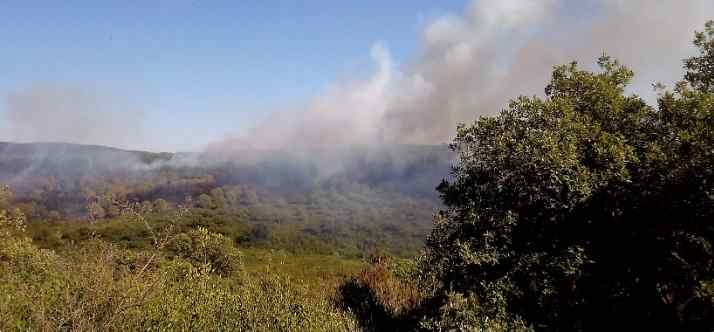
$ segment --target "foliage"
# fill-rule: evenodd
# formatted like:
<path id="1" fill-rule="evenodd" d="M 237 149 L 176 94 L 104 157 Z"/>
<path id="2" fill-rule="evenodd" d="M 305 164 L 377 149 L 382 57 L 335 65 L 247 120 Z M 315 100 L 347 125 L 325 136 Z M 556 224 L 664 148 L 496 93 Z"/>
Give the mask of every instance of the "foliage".
<path id="1" fill-rule="evenodd" d="M 245 185 L 236 173 L 159 170 L 159 174 L 128 180 L 55 183 L 54 178 L 37 179 L 45 189 L 14 197 L 4 186 L 0 194 L 0 330 L 208 330 L 313 331 L 390 330 L 465 331 L 676 330 L 709 331 L 714 327 L 714 74 L 714 23 L 709 22 L 693 41 L 700 54 L 685 60 L 685 78 L 669 91 L 660 85 L 657 107 L 625 92 L 634 72 L 605 55 L 599 59 L 599 72 L 581 70 L 576 63 L 555 67 L 544 97 L 519 97 L 495 117 L 482 117 L 470 126 L 460 125 L 451 148 L 458 154 L 451 176 L 438 187 L 445 208 L 437 214 L 423 254 L 412 260 L 396 259 L 375 250 L 366 265 L 342 258 L 384 247 L 399 254 L 412 251 L 420 220 L 430 205 L 380 187 L 368 186 L 337 176 L 315 187 L 310 181 L 290 179 L 300 191 L 275 193 L 268 183 Z M 60 222 L 29 224 L 32 241 L 26 230 L 25 215 L 45 217 L 68 202 L 75 207 L 82 204 L 92 223 Z M 365 177 L 383 179 L 379 174 L 361 174 Z M 336 295 L 329 293 L 341 277 Z M 183 213 L 196 200 L 197 209 Z M 143 202 L 124 207 L 124 201 Z M 239 251 L 234 244 L 250 246 Z"/>
<path id="2" fill-rule="evenodd" d="M 273 274 L 245 275 L 238 279 L 225 277 L 216 273 L 216 265 L 206 264 L 194 265 L 196 258 L 204 262 L 211 261 L 215 247 L 225 250 L 226 243 L 224 239 L 203 229 L 185 234 L 199 250 L 188 250 L 188 258 L 161 256 L 161 245 L 157 245 L 157 250 L 141 251 L 126 250 L 97 239 L 86 240 L 68 250 L 66 255 L 60 256 L 51 251 L 38 248 L 25 236 L 21 217 L 12 219 L 2 212 L 0 219 L 0 294 L 0 330 L 108 330 L 244 330 L 267 331 L 352 331 L 357 329 L 348 314 L 334 309 L 324 296 L 317 297 L 287 278 Z"/>
<path id="3" fill-rule="evenodd" d="M 471 126 L 459 126 L 452 148 L 459 154 L 452 181 L 444 181 L 438 189 L 447 208 L 435 221 L 422 268 L 434 279 L 433 294 L 452 321 L 472 321 L 472 317 L 524 321 L 541 330 L 599 330 L 612 328 L 615 321 L 620 328 L 709 329 L 714 318 L 711 293 L 701 290 L 714 279 L 713 225 L 714 187 L 714 96 L 707 82 L 714 76 L 710 66 L 702 65 L 703 57 L 711 57 L 712 23 L 707 24 L 707 33 L 696 35 L 703 56 L 687 60 L 688 78 L 672 92 L 662 92 L 657 110 L 635 95 L 625 95 L 624 90 L 634 73 L 606 56 L 599 60 L 601 72 L 593 73 L 579 69 L 575 64 L 556 67 L 544 99 L 520 97 L 496 117 L 483 117 Z M 441 309 L 426 327 L 441 329 L 445 312 Z"/>
<path id="4" fill-rule="evenodd" d="M 338 254 L 356 258 L 377 246 L 402 257 L 414 255 L 423 245 L 435 202 L 413 199 L 397 193 L 379 190 L 358 184 L 332 183 L 329 187 L 312 189 L 308 192 L 289 193 L 246 185 L 217 185 L 213 179 L 175 179 L 167 175 L 168 179 L 152 179 L 137 188 L 128 188 L 121 178 L 111 180 L 113 184 L 103 181 L 84 187 L 53 188 L 51 192 L 39 191 L 37 199 L 28 200 L 23 194 L 7 205 L 20 208 L 30 221 L 29 225 L 34 238 L 49 246 L 61 245 L 60 241 L 80 241 L 94 231 L 107 240 L 134 248 L 142 248 L 150 244 L 149 235 L 142 225 L 132 225 L 124 222 L 121 212 L 127 202 L 139 203 L 153 223 L 164 223 L 165 216 L 173 214 L 180 207 L 196 206 L 191 215 L 181 219 L 182 224 L 192 228 L 203 226 L 214 232 L 220 233 L 243 246 L 288 250 L 294 253 Z M 152 194 L 141 193 L 147 187 L 168 185 L 162 181 L 170 181 L 172 189 Z M 82 215 L 72 216 L 71 208 L 75 199 L 82 203 Z M 182 201 L 169 201 L 161 197 L 171 198 L 178 195 Z M 71 198 L 77 195 L 80 190 L 86 198 Z M 107 188 L 101 191 L 92 189 L 94 185 Z M 92 223 L 88 226 L 83 219 L 89 219 Z"/>
<path id="5" fill-rule="evenodd" d="M 694 45 L 700 50 L 700 55 L 689 58 L 684 61 L 687 71 L 685 75 L 685 80 L 696 90 L 708 92 L 714 92 L 714 76 L 711 74 L 714 69 L 714 21 L 710 21 L 706 23 L 704 31 L 695 33 Z"/>
<path id="6" fill-rule="evenodd" d="M 714 102 L 712 57 L 714 46 L 714 22 L 694 39 L 701 54 L 685 61 L 686 77 L 670 92 L 661 87 L 656 109 L 637 96 L 624 94 L 633 72 L 607 56 L 599 58 L 600 72 L 582 71 L 576 63 L 555 67 L 545 98 L 519 97 L 497 116 L 480 118 L 471 126 L 460 125 L 451 148 L 459 155 L 450 178 L 437 187 L 446 208 L 436 216 L 424 254 L 415 260 L 417 277 L 406 278 L 421 287 L 416 303 L 394 301 L 410 297 L 398 294 L 406 288 L 380 260 L 358 277 L 346 281 L 341 288 L 341 303 L 354 311 L 361 325 L 368 330 L 417 329 L 443 331 L 610 330 L 679 330 L 710 331 L 714 325 L 714 250 Z"/>
<path id="7" fill-rule="evenodd" d="M 404 272 L 401 265 L 393 264 L 389 257 L 379 254 L 370 257 L 371 264 L 366 267 L 357 275 L 344 281 L 338 290 L 337 301 L 344 309 L 354 313 L 358 319 L 362 328 L 369 331 L 407 331 L 415 329 L 417 321 L 414 312 L 421 300 L 422 295 L 417 284 L 404 275 L 400 276 L 398 272 Z"/>
<path id="8" fill-rule="evenodd" d="M 210 160 L 189 167 L 180 162 L 164 163 L 168 157 L 180 160 L 184 155 L 165 155 L 77 145 L 36 143 L 26 144 L 0 143 L 3 153 L 0 157 L 0 181 L 6 180 L 11 182 L 16 197 L 0 202 L 7 209 L 19 208 L 27 218 L 32 237 L 43 247 L 59 248 L 68 243 L 84 241 L 94 233 L 111 242 L 134 249 L 151 247 L 151 236 L 143 226 L 124 222 L 122 210 L 128 202 L 141 204 L 151 222 L 160 224 L 180 206 L 195 208 L 191 216 L 182 219 L 181 233 L 200 226 L 221 234 L 243 247 L 285 250 L 295 254 L 339 255 L 355 258 L 377 246 L 402 257 L 413 256 L 423 245 L 438 199 L 433 187 L 448 168 L 449 152 L 445 147 L 410 146 L 306 152 L 298 160 L 273 153 L 252 158 L 235 158 L 235 163 Z M 324 164 L 329 157 L 336 165 L 326 172 Z M 315 159 L 304 159 L 314 153 Z M 244 151 L 248 156 L 256 152 Z M 289 150 L 284 156 L 293 156 Z"/>
<path id="9" fill-rule="evenodd" d="M 224 281 L 190 265 L 173 266 L 166 278 L 180 278 L 162 289 L 156 299 L 145 306 L 147 313 L 140 324 L 153 330 L 248 330 L 271 331 L 344 331 L 355 330 L 355 326 L 346 314 L 334 310 L 323 300 L 316 300 L 308 296 L 298 287 L 286 280 L 279 277 L 271 276 L 247 279 L 240 286 L 232 285 L 226 286 Z"/>
<path id="10" fill-rule="evenodd" d="M 159 212 L 154 209 L 144 216 L 151 224 L 161 228 L 170 222 L 174 223 L 175 231 L 186 233 L 196 228 L 203 227 L 214 233 L 222 234 L 228 241 L 233 242 L 244 248 L 258 248 L 268 250 L 283 250 L 295 254 L 308 254 L 337 255 L 342 257 L 359 258 L 377 246 L 392 254 L 403 257 L 411 256 L 417 253 L 424 240 L 419 234 L 426 232 L 419 227 L 413 227 L 408 224 L 395 225 L 363 224 L 356 222 L 348 222 L 325 225 L 320 219 L 316 220 L 309 218 L 287 221 L 278 221 L 254 215 L 252 209 L 233 211 L 222 209 L 206 209 L 196 208 L 175 221 L 170 218 L 178 209 L 173 207 L 169 210 Z M 79 242 L 89 239 L 94 232 L 103 239 L 128 248 L 145 249 L 152 246 L 151 234 L 142 223 L 129 222 L 124 215 L 109 219 L 97 220 L 93 223 L 73 220 L 69 221 L 35 221 L 27 223 L 30 235 L 42 247 L 57 249 L 73 242 Z M 280 213 L 291 213 L 292 207 L 288 207 L 281 211 L 279 207 L 272 207 L 272 211 Z M 419 213 L 426 215 L 428 210 Z M 329 205 L 321 209 L 328 210 Z"/>
<path id="11" fill-rule="evenodd" d="M 200 227 L 200 228 L 184 233 L 179 234 L 172 239 L 171 248 L 178 257 L 188 260 L 198 267 L 202 267 L 214 273 L 226 276 L 234 273 L 238 271 L 240 264 L 240 254 L 229 239 L 225 238 L 223 235 L 209 232 L 206 228 Z"/>

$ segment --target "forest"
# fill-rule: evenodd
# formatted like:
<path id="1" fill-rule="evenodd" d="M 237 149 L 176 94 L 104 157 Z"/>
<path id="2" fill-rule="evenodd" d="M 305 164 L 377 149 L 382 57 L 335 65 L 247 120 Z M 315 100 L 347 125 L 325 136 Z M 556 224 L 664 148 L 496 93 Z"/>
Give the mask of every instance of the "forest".
<path id="1" fill-rule="evenodd" d="M 607 54 L 597 59 L 597 70 L 589 70 L 574 62 L 554 67 L 543 96 L 516 96 L 503 111 L 456 127 L 453 142 L 448 146 L 399 145 L 376 148 L 362 146 L 308 151 L 239 151 L 232 155 L 154 153 L 65 143 L 0 144 L 0 212 L 0 331 L 238 330 L 263 331 L 575 331 L 634 330 L 712 331 L 714 322 L 714 20 L 693 36 L 697 54 L 684 60 L 682 79 L 672 88 L 656 83 L 657 101 L 653 104 L 626 89 L 636 73 Z"/>

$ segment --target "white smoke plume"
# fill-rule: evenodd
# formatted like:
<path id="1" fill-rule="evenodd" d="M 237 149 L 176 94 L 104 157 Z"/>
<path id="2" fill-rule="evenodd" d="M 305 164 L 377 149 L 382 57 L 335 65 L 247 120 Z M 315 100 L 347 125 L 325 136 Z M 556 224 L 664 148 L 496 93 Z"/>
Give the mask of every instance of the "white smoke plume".
<path id="1" fill-rule="evenodd" d="M 714 0 L 586 0 L 580 1 L 558 0 L 478 0 L 473 2 L 460 15 L 447 15 L 436 19 L 424 28 L 420 53 L 409 62 L 400 67 L 394 65 L 387 49 L 381 43 L 373 47 L 372 55 L 378 67 L 372 78 L 339 85 L 316 97 L 304 106 L 288 112 L 277 113 L 267 121 L 250 131 L 211 145 L 209 151 L 253 149 L 284 149 L 332 145 L 411 144 L 439 144 L 449 142 L 458 122 L 470 122 L 483 115 L 493 115 L 503 108 L 509 100 L 519 95 L 542 95 L 553 66 L 576 61 L 589 68 L 604 51 L 634 69 L 637 75 L 631 90 L 650 100 L 654 97 L 651 86 L 655 82 L 672 83 L 682 77 L 682 59 L 692 54 L 691 40 L 694 31 L 702 28 L 705 21 L 714 18 Z"/>
<path id="2" fill-rule="evenodd" d="M 0 126 L 0 139 L 18 142 L 59 142 L 104 145 L 125 148 L 134 148 L 142 144 L 144 136 L 144 112 L 140 109 L 133 107 L 119 98 L 91 89 L 49 84 L 35 84 L 21 90 L 10 93 L 5 97 L 5 108 Z"/>
<path id="3" fill-rule="evenodd" d="M 714 19 L 714 0 L 473 0 L 462 12 L 438 17 L 423 28 L 418 52 L 402 64 L 395 64 L 385 44 L 378 43 L 372 47 L 371 55 L 376 65 L 374 73 L 368 78 L 339 83 L 301 105 L 274 114 L 251 130 L 235 134 L 210 145 L 206 150 L 220 152 L 253 149 L 290 149 L 356 145 L 441 144 L 448 143 L 458 122 L 470 122 L 483 115 L 493 115 L 503 108 L 511 98 L 521 95 L 541 95 L 554 65 L 577 61 L 586 66 L 591 66 L 604 51 L 636 70 L 636 77 L 631 90 L 652 101 L 654 97 L 651 86 L 655 82 L 672 83 L 682 76 L 682 59 L 694 53 L 690 41 L 695 30 L 701 29 L 706 19 Z M 160 142 L 146 142 L 142 111 L 117 98 L 88 89 L 51 85 L 34 85 L 3 97 L 5 109 L 0 118 L 0 139 L 24 142 L 51 141 L 105 145 L 134 148 L 161 145 Z"/>

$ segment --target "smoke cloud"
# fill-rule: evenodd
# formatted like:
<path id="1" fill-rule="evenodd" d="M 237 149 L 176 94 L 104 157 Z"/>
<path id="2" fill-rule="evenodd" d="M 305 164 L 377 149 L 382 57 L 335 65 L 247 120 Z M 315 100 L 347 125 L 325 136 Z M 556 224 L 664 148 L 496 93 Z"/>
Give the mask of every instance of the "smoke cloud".
<path id="1" fill-rule="evenodd" d="M 253 149 L 278 149 L 332 145 L 409 144 L 437 144 L 449 142 L 458 122 L 471 122 L 483 115 L 493 115 L 503 108 L 509 100 L 519 95 L 542 95 L 553 66 L 576 61 L 587 67 L 592 66 L 597 58 L 605 52 L 634 69 L 637 75 L 631 89 L 650 101 L 655 97 L 651 85 L 656 82 L 671 84 L 682 77 L 682 59 L 692 54 L 691 40 L 694 31 L 700 29 L 714 11 L 714 2 L 710 0 L 595 0 L 577 1 L 555 0 L 478 0 L 471 3 L 462 14 L 439 17 L 426 26 L 422 33 L 421 50 L 411 61 L 401 66 L 395 66 L 386 47 L 377 43 L 370 52 L 376 64 L 376 71 L 370 78 L 336 85 L 306 104 L 291 111 L 278 113 L 249 132 L 225 139 L 209 146 L 209 151 Z"/>
<path id="2" fill-rule="evenodd" d="M 693 54 L 690 41 L 694 32 L 714 13 L 713 0 L 474 0 L 460 13 L 444 15 L 433 20 L 422 29 L 418 52 L 404 63 L 395 64 L 386 44 L 376 43 L 370 52 L 375 65 L 374 72 L 366 78 L 339 82 L 304 103 L 273 114 L 251 130 L 240 132 L 208 145 L 206 151 L 223 154 L 227 151 L 315 148 L 335 146 L 413 144 L 441 144 L 449 142 L 458 123 L 475 121 L 479 116 L 496 114 L 513 98 L 520 95 L 541 95 L 554 65 L 577 61 L 586 67 L 593 66 L 596 58 L 605 52 L 634 69 L 637 75 L 630 90 L 653 102 L 655 96 L 650 86 L 657 82 L 671 84 L 682 76 L 682 59 Z M 93 144 L 132 148 L 161 145 L 146 142 L 143 112 L 118 98 L 83 88 L 37 84 L 6 95 L 0 125 L 0 139 L 24 142 L 48 141 Z"/>
<path id="3" fill-rule="evenodd" d="M 21 142 L 60 142 L 104 145 L 127 148 L 141 145 L 143 141 L 143 111 L 132 107 L 121 99 L 89 89 L 47 84 L 36 84 L 19 91 L 12 92 L 6 96 L 2 135 L 0 139 Z"/>

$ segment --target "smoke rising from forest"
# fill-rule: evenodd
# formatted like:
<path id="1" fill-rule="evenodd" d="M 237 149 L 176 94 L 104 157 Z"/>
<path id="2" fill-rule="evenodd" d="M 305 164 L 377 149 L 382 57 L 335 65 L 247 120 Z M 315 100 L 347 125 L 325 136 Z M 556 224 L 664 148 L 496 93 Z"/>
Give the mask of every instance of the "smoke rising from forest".
<path id="1" fill-rule="evenodd" d="M 707 0 L 678 1 L 614 0 L 567 1 L 562 0 L 474 0 L 460 15 L 445 15 L 429 23 L 422 32 L 420 53 L 402 66 L 395 65 L 386 47 L 378 43 L 370 51 L 377 68 L 371 78 L 337 85 L 290 112 L 275 113 L 271 118 L 247 133 L 236 134 L 210 146 L 209 150 L 218 151 L 269 148 L 286 148 L 343 145 L 405 144 L 440 144 L 448 142 L 458 122 L 470 122 L 483 115 L 493 115 L 505 106 L 510 99 L 520 95 L 541 95 L 554 65 L 577 61 L 590 69 L 601 54 L 607 53 L 634 69 L 636 74 L 631 90 L 651 101 L 655 99 L 652 84 L 664 79 L 662 83 L 671 84 L 682 77 L 682 59 L 690 55 L 692 32 L 700 28 L 714 10 L 714 2 Z"/>
<path id="2" fill-rule="evenodd" d="M 100 145 L 124 148 L 135 148 L 142 145 L 144 133 L 144 111 L 115 96 L 86 88 L 53 84 L 35 84 L 8 94 L 5 98 L 5 109 L 2 129 L 4 133 L 0 139 L 18 142 L 59 142 Z"/>
<path id="3" fill-rule="evenodd" d="M 419 51 L 401 64 L 394 63 L 387 44 L 376 43 L 369 52 L 376 65 L 370 78 L 337 83 L 302 104 L 274 114 L 251 130 L 233 133 L 207 146 L 207 151 L 218 152 L 252 149 L 287 149 L 352 145 L 447 144 L 458 122 L 470 122 L 482 115 L 494 115 L 517 95 L 541 95 L 553 66 L 576 60 L 589 68 L 604 51 L 633 68 L 637 74 L 631 90 L 652 101 L 654 94 L 650 86 L 658 80 L 670 85 L 682 76 L 681 59 L 690 56 L 692 32 L 700 28 L 714 11 L 712 0 L 593 0 L 577 1 L 555 0 L 474 0 L 460 13 L 443 15 L 426 24 L 421 34 Z M 22 141 L 57 141 L 133 148 L 158 145 L 144 142 L 142 112 L 113 97 L 78 88 L 48 85 L 33 85 L 5 96 L 1 140 Z"/>

